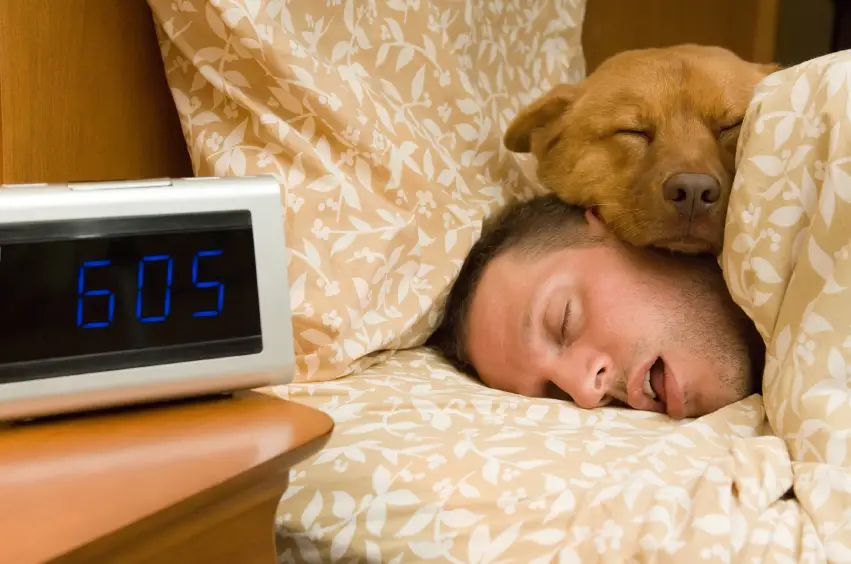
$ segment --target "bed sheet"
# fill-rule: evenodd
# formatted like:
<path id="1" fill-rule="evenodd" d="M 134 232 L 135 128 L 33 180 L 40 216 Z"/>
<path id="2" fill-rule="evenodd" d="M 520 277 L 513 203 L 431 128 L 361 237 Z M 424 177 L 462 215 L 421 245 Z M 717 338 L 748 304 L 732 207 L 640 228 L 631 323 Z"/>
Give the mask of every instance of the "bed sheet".
<path id="1" fill-rule="evenodd" d="M 583 410 L 568 402 L 523 397 L 490 389 L 458 372 L 427 348 L 397 352 L 357 375 L 322 383 L 300 383 L 265 391 L 329 412 L 338 425 L 326 449 L 293 469 L 290 488 L 281 501 L 278 518 L 278 544 L 282 562 L 401 562 L 430 561 L 466 563 L 507 562 L 537 563 L 550 562 L 818 562 L 824 559 L 813 525 L 797 501 L 785 495 L 792 486 L 792 466 L 783 440 L 763 433 L 765 416 L 760 395 L 755 395 L 703 418 L 678 423 L 658 414 L 618 408 Z"/>

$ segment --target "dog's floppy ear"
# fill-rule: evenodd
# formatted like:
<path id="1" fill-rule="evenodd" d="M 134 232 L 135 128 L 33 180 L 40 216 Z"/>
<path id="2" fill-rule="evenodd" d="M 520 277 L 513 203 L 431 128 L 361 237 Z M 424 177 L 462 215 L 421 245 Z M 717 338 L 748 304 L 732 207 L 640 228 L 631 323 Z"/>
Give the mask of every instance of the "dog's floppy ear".
<path id="1" fill-rule="evenodd" d="M 504 145 L 510 151 L 520 153 L 529 153 L 532 149 L 532 136 L 536 131 L 548 125 L 566 111 L 576 97 L 577 86 L 573 84 L 560 84 L 521 110 L 509 125 L 504 136 Z"/>

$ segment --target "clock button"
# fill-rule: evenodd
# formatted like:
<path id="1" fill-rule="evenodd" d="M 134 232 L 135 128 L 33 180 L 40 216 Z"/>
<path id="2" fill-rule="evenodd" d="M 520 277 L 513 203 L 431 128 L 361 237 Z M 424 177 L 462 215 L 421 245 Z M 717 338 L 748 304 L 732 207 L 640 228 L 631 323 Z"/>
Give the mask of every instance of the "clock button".
<path id="1" fill-rule="evenodd" d="M 168 179 L 152 179 L 150 180 L 128 181 L 104 181 L 88 182 L 70 183 L 69 186 L 72 191 L 86 191 L 109 190 L 168 187 L 172 186 L 172 180 Z"/>

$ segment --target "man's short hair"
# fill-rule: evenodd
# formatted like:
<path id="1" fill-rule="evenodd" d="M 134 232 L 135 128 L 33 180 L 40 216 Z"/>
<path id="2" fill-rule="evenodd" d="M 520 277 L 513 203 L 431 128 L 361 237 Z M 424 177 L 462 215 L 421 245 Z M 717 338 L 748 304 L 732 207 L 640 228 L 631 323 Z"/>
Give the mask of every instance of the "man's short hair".
<path id="1" fill-rule="evenodd" d="M 484 222 L 480 236 L 469 252 L 447 297 L 441 322 L 426 344 L 437 349 L 456 369 L 474 376 L 478 376 L 469 358 L 467 347 L 467 326 L 469 310 L 478 285 L 486 268 L 493 260 L 510 251 L 518 253 L 519 257 L 527 260 L 537 258 L 550 252 L 566 248 L 586 247 L 603 243 L 604 239 L 591 233 L 586 220 L 584 209 L 564 202 L 554 195 L 545 195 L 512 204 Z"/>

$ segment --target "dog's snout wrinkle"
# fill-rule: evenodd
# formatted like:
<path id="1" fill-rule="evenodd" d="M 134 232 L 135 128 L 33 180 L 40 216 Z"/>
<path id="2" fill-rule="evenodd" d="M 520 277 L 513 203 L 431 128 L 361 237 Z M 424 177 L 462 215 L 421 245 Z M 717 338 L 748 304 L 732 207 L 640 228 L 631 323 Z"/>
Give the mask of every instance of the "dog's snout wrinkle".
<path id="1" fill-rule="evenodd" d="M 706 214 L 715 204 L 719 200 L 721 193 L 720 183 L 716 178 L 708 174 L 700 173 L 679 173 L 670 177 L 663 185 L 663 198 L 672 204 L 678 215 L 689 220 Z"/>

